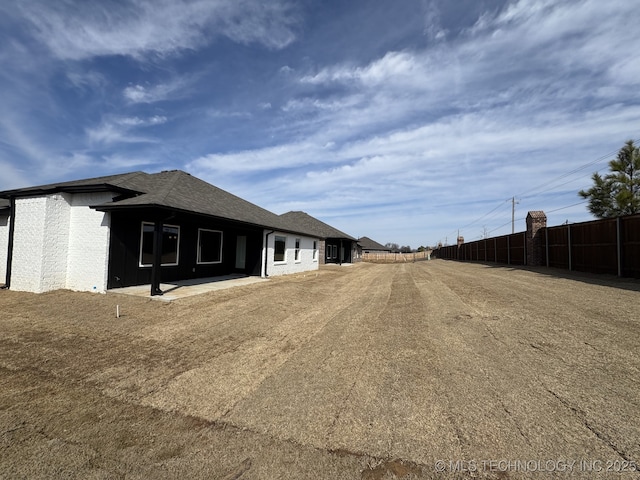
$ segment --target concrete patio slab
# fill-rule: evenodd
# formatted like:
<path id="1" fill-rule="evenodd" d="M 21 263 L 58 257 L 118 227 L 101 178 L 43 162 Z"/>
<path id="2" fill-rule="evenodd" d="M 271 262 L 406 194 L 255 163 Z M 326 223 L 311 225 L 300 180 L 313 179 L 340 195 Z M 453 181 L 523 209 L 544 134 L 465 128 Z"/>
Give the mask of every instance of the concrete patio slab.
<path id="1" fill-rule="evenodd" d="M 108 290 L 107 293 L 114 293 L 144 297 L 148 297 L 156 300 L 169 301 L 201 294 L 213 291 L 268 281 L 268 279 L 254 276 L 248 276 L 240 274 L 229 274 L 231 275 L 186 280 L 160 284 L 160 289 L 165 293 L 160 296 L 150 296 L 150 284 L 118 288 Z"/>

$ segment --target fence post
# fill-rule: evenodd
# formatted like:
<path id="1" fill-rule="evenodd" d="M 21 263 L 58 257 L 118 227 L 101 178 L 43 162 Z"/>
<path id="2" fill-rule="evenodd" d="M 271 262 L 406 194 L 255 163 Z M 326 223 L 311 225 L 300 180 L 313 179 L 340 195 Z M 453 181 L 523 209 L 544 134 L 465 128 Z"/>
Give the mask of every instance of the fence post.
<path id="1" fill-rule="evenodd" d="M 523 262 L 525 266 L 528 265 L 527 256 L 527 233 L 525 232 L 523 233 L 524 239 L 524 244 L 523 242 L 524 247 L 523 252 Z"/>
<path id="2" fill-rule="evenodd" d="M 621 217 L 616 217 L 616 226 L 617 248 L 617 271 L 618 277 L 622 277 L 622 251 L 621 228 Z"/>
<path id="3" fill-rule="evenodd" d="M 510 240 L 510 236 L 507 236 L 507 249 L 508 259 L 507 264 L 510 265 L 511 263 L 511 251 Z"/>
<path id="4" fill-rule="evenodd" d="M 568 231 L 567 237 L 568 249 L 568 263 L 569 271 L 572 271 L 572 256 L 571 235 L 571 225 L 567 223 Z"/>

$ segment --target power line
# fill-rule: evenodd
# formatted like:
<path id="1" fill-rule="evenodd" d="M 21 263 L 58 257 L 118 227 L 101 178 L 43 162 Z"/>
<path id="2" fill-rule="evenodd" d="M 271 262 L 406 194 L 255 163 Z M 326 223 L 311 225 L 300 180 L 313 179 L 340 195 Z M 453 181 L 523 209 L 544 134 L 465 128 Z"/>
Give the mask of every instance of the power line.
<path id="1" fill-rule="evenodd" d="M 546 213 L 551 213 L 555 212 L 569 208 L 583 204 L 588 202 L 588 200 L 584 200 L 574 204 L 547 211 Z"/>
<path id="2" fill-rule="evenodd" d="M 577 178 L 568 180 L 559 184 L 557 182 L 564 180 L 596 164 L 607 160 L 616 155 L 619 149 L 607 153 L 595 159 L 559 175 L 551 180 L 540 184 L 510 198 L 504 200 L 491 210 L 475 220 L 458 229 L 457 233 L 479 223 L 481 220 L 493 218 L 501 213 L 497 211 L 508 202 L 513 202 L 516 197 L 522 200 L 528 200 L 539 196 L 545 193 L 550 192 L 580 179 Z M 577 203 L 546 212 L 551 213 L 586 203 L 587 199 Z M 489 231 L 491 233 L 504 227 L 515 221 L 513 218 L 514 213 L 512 208 L 512 220 L 504 224 Z M 632 141 L 636 143 L 640 142 L 640 138 Z M 451 235 L 455 234 L 456 230 L 449 234 Z M 599 172 L 604 166 L 596 171 Z M 517 221 L 524 220 L 522 218 Z"/>
<path id="3" fill-rule="evenodd" d="M 536 190 L 542 187 L 549 187 L 549 185 L 575 174 L 593 165 L 608 159 L 616 154 L 619 150 L 619 149 L 610 152 L 582 165 L 562 174 L 555 178 L 542 184 L 540 184 L 518 195 L 521 198 L 533 198 L 549 191 L 572 182 L 576 180 L 572 180 L 543 190 L 533 195 L 526 196 L 528 193 Z M 640 139 L 635 139 L 634 142 L 639 142 Z"/>

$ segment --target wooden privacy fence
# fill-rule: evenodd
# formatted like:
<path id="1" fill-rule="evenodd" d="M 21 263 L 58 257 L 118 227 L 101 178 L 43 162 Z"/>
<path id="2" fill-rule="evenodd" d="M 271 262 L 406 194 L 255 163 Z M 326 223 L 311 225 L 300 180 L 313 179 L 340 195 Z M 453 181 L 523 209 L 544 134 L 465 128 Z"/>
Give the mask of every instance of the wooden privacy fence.
<path id="1" fill-rule="evenodd" d="M 429 249 L 422 252 L 408 253 L 368 252 L 362 253 L 362 260 L 366 262 L 379 263 L 400 263 L 426 260 L 430 259 L 431 252 Z"/>
<path id="2" fill-rule="evenodd" d="M 484 261 L 508 264 L 513 265 L 526 265 L 526 232 L 479 240 L 473 242 L 463 243 L 459 246 L 455 245 L 442 247 L 434 251 L 434 256 L 445 259 L 450 259 L 464 261 Z"/>
<path id="3" fill-rule="evenodd" d="M 528 231 L 509 235 L 485 239 L 458 245 L 446 246 L 434 250 L 434 257 L 464 261 L 484 261 L 515 265 L 545 266 L 585 272 L 610 274 L 626 277 L 640 278 L 640 214 L 551 227 L 546 227 L 546 215 L 542 225 L 534 223 L 533 229 L 527 217 Z"/>
<path id="4" fill-rule="evenodd" d="M 634 215 L 581 223 L 544 228 L 542 241 L 544 242 L 543 261 L 546 266 L 586 272 L 611 274 L 626 277 L 640 278 L 640 215 Z"/>

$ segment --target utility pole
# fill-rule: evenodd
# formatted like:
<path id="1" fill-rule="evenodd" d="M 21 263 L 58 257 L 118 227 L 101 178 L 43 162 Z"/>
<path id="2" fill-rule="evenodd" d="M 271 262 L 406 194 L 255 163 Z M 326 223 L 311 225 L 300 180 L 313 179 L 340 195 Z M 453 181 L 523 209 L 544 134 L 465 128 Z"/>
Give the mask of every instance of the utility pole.
<path id="1" fill-rule="evenodd" d="M 515 205 L 520 203 L 515 200 L 515 197 L 512 197 L 512 234 L 516 233 L 515 232 Z"/>

